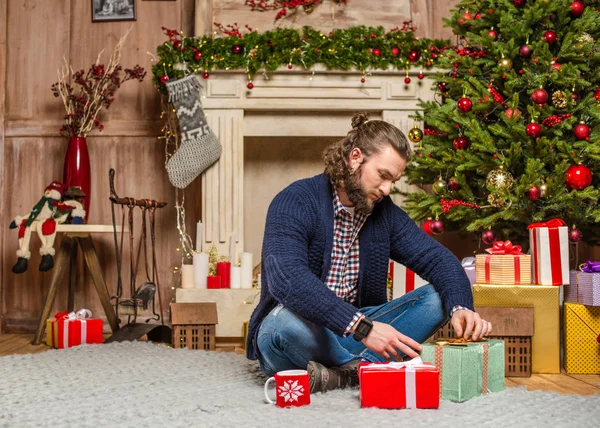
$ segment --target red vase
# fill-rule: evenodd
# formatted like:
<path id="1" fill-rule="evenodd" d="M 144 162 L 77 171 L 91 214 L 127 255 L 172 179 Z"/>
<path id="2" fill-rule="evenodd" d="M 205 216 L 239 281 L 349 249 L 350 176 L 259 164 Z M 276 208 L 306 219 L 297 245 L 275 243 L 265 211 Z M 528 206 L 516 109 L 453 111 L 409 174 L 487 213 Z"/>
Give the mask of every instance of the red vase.
<path id="1" fill-rule="evenodd" d="M 68 186 L 79 186 L 86 196 L 83 202 L 86 215 L 83 223 L 88 223 L 91 194 L 91 176 L 89 155 L 85 137 L 70 137 L 65 157 L 63 175 L 63 183 Z"/>

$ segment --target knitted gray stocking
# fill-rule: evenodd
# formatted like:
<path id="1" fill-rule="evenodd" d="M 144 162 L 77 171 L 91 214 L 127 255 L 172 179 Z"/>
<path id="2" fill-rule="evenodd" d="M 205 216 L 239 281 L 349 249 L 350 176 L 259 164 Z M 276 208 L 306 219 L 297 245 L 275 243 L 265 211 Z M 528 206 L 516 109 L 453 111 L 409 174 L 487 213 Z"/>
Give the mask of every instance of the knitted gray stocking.
<path id="1" fill-rule="evenodd" d="M 220 158 L 222 147 L 217 137 L 208 126 L 200 99 L 200 84 L 195 75 L 191 74 L 180 79 L 166 82 L 170 102 L 174 105 L 179 122 L 181 145 L 168 162 L 166 167 L 170 182 L 176 187 L 182 189 L 189 185 L 196 177 Z"/>

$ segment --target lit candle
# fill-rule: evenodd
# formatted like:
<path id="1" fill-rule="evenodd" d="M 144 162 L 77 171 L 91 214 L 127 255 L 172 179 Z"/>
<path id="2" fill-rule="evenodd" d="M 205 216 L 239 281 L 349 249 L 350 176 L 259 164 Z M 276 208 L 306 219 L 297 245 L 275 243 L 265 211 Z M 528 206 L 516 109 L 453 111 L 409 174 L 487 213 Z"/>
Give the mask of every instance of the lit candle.
<path id="1" fill-rule="evenodd" d="M 206 279 L 209 274 L 209 255 L 205 253 L 197 253 L 193 255 L 194 279 L 194 288 L 203 289 L 207 289 L 207 281 Z"/>
<path id="2" fill-rule="evenodd" d="M 252 288 L 253 272 L 253 254 L 248 252 L 243 252 L 241 256 L 241 288 L 248 289 Z"/>
<path id="3" fill-rule="evenodd" d="M 197 225 L 196 236 L 196 252 L 201 252 L 202 250 L 202 221 L 198 221 Z"/>
<path id="4" fill-rule="evenodd" d="M 241 287 L 241 267 L 237 266 L 231 266 L 231 279 L 230 288 L 233 289 L 240 289 Z"/>
<path id="5" fill-rule="evenodd" d="M 237 256 L 236 241 L 237 237 L 235 232 L 232 232 L 230 239 L 230 241 L 229 260 L 232 266 L 237 266 Z"/>
<path id="6" fill-rule="evenodd" d="M 194 288 L 194 266 L 190 264 L 183 264 L 181 270 L 181 287 L 186 289 L 190 288 Z"/>

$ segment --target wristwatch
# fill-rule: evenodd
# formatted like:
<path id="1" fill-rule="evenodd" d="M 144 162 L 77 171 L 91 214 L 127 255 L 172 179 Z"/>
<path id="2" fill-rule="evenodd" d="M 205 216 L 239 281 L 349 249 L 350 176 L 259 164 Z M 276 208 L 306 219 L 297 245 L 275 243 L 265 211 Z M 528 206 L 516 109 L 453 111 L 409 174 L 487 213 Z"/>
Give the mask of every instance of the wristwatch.
<path id="1" fill-rule="evenodd" d="M 371 319 L 365 316 L 358 323 L 355 329 L 353 337 L 356 341 L 360 341 L 367 337 L 373 326 L 373 323 Z"/>

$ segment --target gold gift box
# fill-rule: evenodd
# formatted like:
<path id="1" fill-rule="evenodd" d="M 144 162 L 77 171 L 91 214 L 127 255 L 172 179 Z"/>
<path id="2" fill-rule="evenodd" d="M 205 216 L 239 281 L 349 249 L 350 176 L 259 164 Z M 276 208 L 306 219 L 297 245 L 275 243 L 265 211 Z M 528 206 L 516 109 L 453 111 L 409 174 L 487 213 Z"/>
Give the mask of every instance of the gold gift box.
<path id="1" fill-rule="evenodd" d="M 560 373 L 560 314 L 559 297 L 560 287 L 535 285 L 501 285 L 475 284 L 473 288 L 474 306 L 513 307 L 534 307 L 534 334 L 532 338 L 532 373 Z"/>
<path id="2" fill-rule="evenodd" d="M 597 342 L 597 338 L 600 333 L 600 307 L 585 306 L 580 304 L 564 302 L 564 366 L 567 373 L 572 374 L 600 374 L 600 343 Z"/>
<path id="3" fill-rule="evenodd" d="M 481 284 L 495 284 L 508 285 L 523 284 L 527 285 L 531 284 L 531 255 L 501 255 L 479 254 L 476 257 L 476 283 Z M 515 258 L 519 267 L 519 280 L 516 279 L 515 268 Z M 489 278 L 486 278 L 486 260 L 489 256 Z"/>

